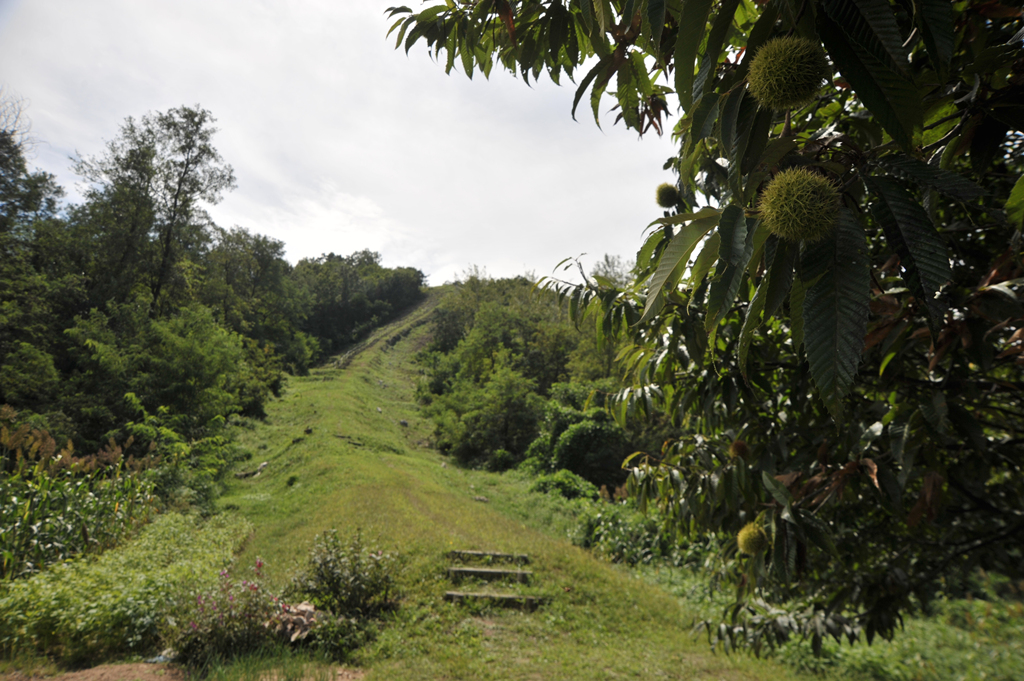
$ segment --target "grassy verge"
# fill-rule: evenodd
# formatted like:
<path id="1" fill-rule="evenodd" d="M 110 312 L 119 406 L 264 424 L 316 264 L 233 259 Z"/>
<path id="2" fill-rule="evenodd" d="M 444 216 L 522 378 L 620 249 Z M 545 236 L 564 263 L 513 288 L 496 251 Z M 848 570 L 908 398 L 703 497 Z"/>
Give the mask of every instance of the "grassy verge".
<path id="1" fill-rule="evenodd" d="M 500 475 L 456 468 L 426 446 L 431 426 L 418 418 L 412 391 L 419 376 L 412 357 L 427 342 L 429 303 L 375 335 L 345 368 L 327 367 L 292 381 L 282 398 L 270 405 L 268 421 L 240 434 L 240 445 L 251 453 L 250 467 L 268 462 L 260 476 L 232 481 L 220 504 L 245 516 L 257 529 L 240 559 L 243 565 L 261 555 L 270 585 L 283 586 L 304 558 L 315 535 L 334 527 L 346 535 L 360 530 L 366 540 L 403 556 L 400 608 L 387 617 L 375 641 L 355 653 L 354 662 L 369 670 L 368 679 L 606 679 L 610 678 L 789 679 L 800 677 L 776 665 L 739 656 L 716 656 L 690 634 L 691 616 L 675 596 L 574 546 L 565 537 L 572 520 L 570 504 L 529 491 L 529 482 L 513 474 Z M 502 550 L 530 554 L 533 584 L 513 590 L 546 598 L 547 604 L 533 613 L 481 609 L 444 603 L 446 552 L 452 549 Z"/>

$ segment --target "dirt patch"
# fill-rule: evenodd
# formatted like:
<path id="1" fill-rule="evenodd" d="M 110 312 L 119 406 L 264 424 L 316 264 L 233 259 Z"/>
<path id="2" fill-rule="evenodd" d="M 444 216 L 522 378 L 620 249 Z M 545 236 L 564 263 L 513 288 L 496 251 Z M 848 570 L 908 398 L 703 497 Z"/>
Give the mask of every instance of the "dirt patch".
<path id="1" fill-rule="evenodd" d="M 167 664 L 156 664 L 133 663 L 129 664 L 106 664 L 88 669 L 49 676 L 28 675 L 18 672 L 0 675 L 0 681 L 38 681 L 44 678 L 48 681 L 185 681 L 187 677 L 183 670 Z"/>
<path id="2" fill-rule="evenodd" d="M 18 672 L 0 674 L 0 681 L 82 681 L 187 681 L 188 676 L 182 669 L 168 664 L 154 664 L 133 663 L 129 664 L 107 664 L 88 669 L 50 676 L 28 675 Z M 338 667 L 334 677 L 336 681 L 361 681 L 366 675 L 366 670 Z M 268 681 L 273 681 L 272 676 L 268 676 Z"/>

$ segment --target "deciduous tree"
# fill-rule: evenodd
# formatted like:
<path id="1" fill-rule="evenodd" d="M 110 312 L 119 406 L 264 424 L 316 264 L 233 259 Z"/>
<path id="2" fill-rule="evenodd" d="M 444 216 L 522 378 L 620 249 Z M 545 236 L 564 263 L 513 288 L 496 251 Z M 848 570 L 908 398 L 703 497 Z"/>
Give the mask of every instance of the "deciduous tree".
<path id="1" fill-rule="evenodd" d="M 641 134 L 666 130 L 669 113 L 681 113 L 672 131 L 679 150 L 664 166 L 677 175 L 675 190 L 638 251 L 636 281 L 627 286 L 551 282 L 578 316 L 595 315 L 607 331 L 620 330 L 634 346 L 621 354 L 630 382 L 613 409 L 620 419 L 661 410 L 690 434 L 633 461 L 632 489 L 642 503 L 659 503 L 678 532 L 715 532 L 731 538 L 750 522 L 765 528 L 768 547 L 754 556 L 738 553 L 735 539 L 725 545 L 723 575 L 736 586 L 736 601 L 709 631 L 723 643 L 759 647 L 800 632 L 819 646 L 823 636 L 892 635 L 902 613 L 927 600 L 942 585 L 956 589 L 977 566 L 1020 578 L 1024 555 L 1024 380 L 1024 312 L 1020 299 L 1024 210 L 1024 33 L 1019 6 L 991 0 L 482 0 L 390 10 L 399 47 L 424 42 L 446 68 L 489 73 L 496 64 L 530 81 L 545 71 L 556 83 L 566 76 L 577 83 L 572 111 L 587 97 L 596 118 L 607 94 L 620 120 Z"/>

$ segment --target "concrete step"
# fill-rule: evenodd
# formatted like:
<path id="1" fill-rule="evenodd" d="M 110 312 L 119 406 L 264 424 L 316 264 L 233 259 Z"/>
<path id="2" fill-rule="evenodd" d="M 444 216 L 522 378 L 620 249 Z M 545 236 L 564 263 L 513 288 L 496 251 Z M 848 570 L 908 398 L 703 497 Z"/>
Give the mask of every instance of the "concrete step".
<path id="1" fill-rule="evenodd" d="M 528 564 L 530 561 L 529 556 L 525 554 L 518 554 L 469 550 L 453 550 L 446 554 L 448 559 L 466 562 L 472 561 L 481 562 L 501 562 L 521 564 Z"/>
<path id="2" fill-rule="evenodd" d="M 507 570 L 490 568 L 470 567 L 449 567 L 447 570 L 449 579 L 456 582 L 466 578 L 474 578 L 488 581 L 501 580 L 507 580 L 516 581 L 524 584 L 529 582 L 532 572 L 520 570 Z"/>
<path id="3" fill-rule="evenodd" d="M 484 604 L 491 604 L 503 607 L 515 608 L 532 611 L 543 604 L 543 599 L 538 597 L 512 594 L 480 593 L 449 591 L 444 594 L 444 601 L 456 603 L 478 602 Z"/>

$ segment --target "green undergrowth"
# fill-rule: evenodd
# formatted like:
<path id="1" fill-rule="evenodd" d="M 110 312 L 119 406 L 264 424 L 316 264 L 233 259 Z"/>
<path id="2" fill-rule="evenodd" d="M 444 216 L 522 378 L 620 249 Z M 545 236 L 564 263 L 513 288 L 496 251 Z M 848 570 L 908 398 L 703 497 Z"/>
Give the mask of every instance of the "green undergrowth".
<path id="1" fill-rule="evenodd" d="M 825 639 L 820 656 L 815 656 L 810 641 L 793 639 L 775 652 L 774 659 L 790 668 L 827 681 L 1016 681 L 1024 668 L 1024 605 L 1020 600 L 1002 598 L 989 589 L 986 599 L 941 599 L 931 604 L 928 612 L 907 618 L 892 640 L 877 639 L 869 646 L 863 640 L 852 646 Z M 646 580 L 659 585 L 692 605 L 692 625 L 701 619 L 719 616 L 729 603 L 728 595 L 716 592 L 703 571 L 693 565 L 673 568 L 662 563 L 640 566 L 636 573 Z"/>
<path id="2" fill-rule="evenodd" d="M 185 626 L 185 610 L 167 611 L 182 595 L 219 593 L 230 602 L 242 577 L 258 569 L 261 590 L 281 595 L 306 567 L 315 538 L 336 529 L 340 547 L 355 538 L 395 558 L 393 587 L 354 651 L 345 650 L 344 663 L 365 669 L 367 679 L 568 679 L 651 678 L 760 680 L 812 678 L 744 655 L 716 655 L 690 632 L 691 608 L 668 591 L 572 543 L 569 536 L 592 502 L 565 499 L 554 491 L 531 491 L 535 480 L 516 471 L 503 474 L 461 469 L 428 447 L 430 425 L 419 417 L 413 391 L 420 374 L 412 358 L 428 343 L 428 315 L 437 291 L 428 302 L 362 343 L 359 353 L 291 381 L 280 398 L 269 403 L 267 422 L 241 421 L 235 434 L 243 462 L 235 472 L 257 476 L 231 477 L 217 504 L 221 513 L 204 524 L 186 516 L 162 515 L 132 542 L 90 560 L 79 560 L 13 584 L 0 595 L 0 623 L 7 659 L 44 652 L 68 667 L 151 655 L 161 650 L 160 632 Z M 448 554 L 453 548 L 528 553 L 531 584 L 462 584 L 460 588 L 538 596 L 545 603 L 533 613 L 446 603 Z M 229 650 L 205 658 L 201 673 L 213 679 L 328 678 L 331 670 L 322 648 L 295 649 L 267 644 L 238 657 Z"/>
<path id="3" fill-rule="evenodd" d="M 342 537 L 357 534 L 398 557 L 397 608 L 382 614 L 377 635 L 348 659 L 368 671 L 367 679 L 501 679 L 524 678 L 595 679 L 622 678 L 763 679 L 803 678 L 776 665 L 744 656 L 715 655 L 690 632 L 688 612 L 678 598 L 577 546 L 568 537 L 584 510 L 584 502 L 532 490 L 534 479 L 520 472 L 494 473 L 463 469 L 428 447 L 432 425 L 420 417 L 414 394 L 420 373 L 412 358 L 428 343 L 427 313 L 435 298 L 397 323 L 376 333 L 344 369 L 329 365 L 291 382 L 281 398 L 269 404 L 267 420 L 239 433 L 239 446 L 249 454 L 246 470 L 268 463 L 259 476 L 231 480 L 219 505 L 247 517 L 257 529 L 238 560 L 243 565 L 263 556 L 267 583 L 281 589 L 297 573 L 315 536 L 336 528 Z M 462 583 L 458 589 L 499 591 L 541 597 L 545 604 L 533 613 L 445 603 L 444 592 L 456 588 L 446 579 L 447 552 L 456 549 L 528 553 L 533 577 L 530 585 Z"/>
<path id="4" fill-rule="evenodd" d="M 175 598 L 184 590 L 215 581 L 218 572 L 229 565 L 233 555 L 253 529 L 247 521 L 233 514 L 223 514 L 205 522 L 177 514 L 166 514 L 147 526 L 136 539 L 95 559 L 84 558 L 53 567 L 31 577 L 0 586 L 0 648 L 7 656 L 45 655 L 67 666 L 81 666 L 97 660 L 149 653 L 159 643 L 159 627 L 172 613 Z"/>

